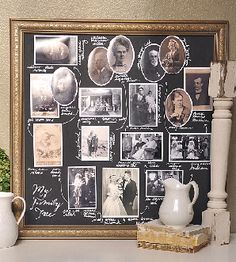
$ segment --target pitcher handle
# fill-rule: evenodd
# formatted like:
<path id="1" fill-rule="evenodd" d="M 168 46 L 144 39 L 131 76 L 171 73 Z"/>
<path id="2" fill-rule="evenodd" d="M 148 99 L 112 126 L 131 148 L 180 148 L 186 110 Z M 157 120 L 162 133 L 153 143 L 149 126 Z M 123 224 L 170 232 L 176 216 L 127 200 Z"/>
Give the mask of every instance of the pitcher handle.
<path id="1" fill-rule="evenodd" d="M 13 202 L 17 199 L 20 199 L 23 203 L 23 210 L 17 222 L 17 225 L 19 225 L 25 213 L 26 209 L 26 204 L 25 199 L 19 196 L 17 196 L 13 198 L 12 202 Z"/>
<path id="2" fill-rule="evenodd" d="M 190 181 L 189 184 L 193 186 L 194 192 L 194 196 L 191 203 L 190 204 L 191 207 L 194 205 L 199 195 L 199 188 L 198 184 L 194 181 Z"/>

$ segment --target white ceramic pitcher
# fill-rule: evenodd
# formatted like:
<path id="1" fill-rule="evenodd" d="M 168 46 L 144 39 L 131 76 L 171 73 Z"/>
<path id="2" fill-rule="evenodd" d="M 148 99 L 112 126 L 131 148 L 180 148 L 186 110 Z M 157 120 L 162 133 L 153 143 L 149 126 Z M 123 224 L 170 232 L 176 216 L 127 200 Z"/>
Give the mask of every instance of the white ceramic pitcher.
<path id="1" fill-rule="evenodd" d="M 9 247 L 14 245 L 18 237 L 18 226 L 24 215 L 25 214 L 26 206 L 25 200 L 21 197 L 17 196 L 18 197 L 14 197 L 14 194 L 10 192 L 0 192 L 0 248 L 4 248 Z M 12 211 L 12 202 L 16 200 L 17 199 L 23 200 L 22 201 L 24 205 L 23 210 L 17 222 Z"/>
<path id="2" fill-rule="evenodd" d="M 165 180 L 164 179 L 163 183 L 165 187 L 165 196 L 159 210 L 159 217 L 162 223 L 168 226 L 174 227 L 176 229 L 182 229 L 192 221 L 194 213 L 193 210 L 193 206 L 198 198 L 199 192 L 199 188 L 196 182 L 192 181 L 185 185 L 181 183 L 177 180 L 172 178 L 169 178 Z M 190 200 L 189 193 L 191 186 L 193 186 L 194 192 L 194 196 L 191 202 Z"/>

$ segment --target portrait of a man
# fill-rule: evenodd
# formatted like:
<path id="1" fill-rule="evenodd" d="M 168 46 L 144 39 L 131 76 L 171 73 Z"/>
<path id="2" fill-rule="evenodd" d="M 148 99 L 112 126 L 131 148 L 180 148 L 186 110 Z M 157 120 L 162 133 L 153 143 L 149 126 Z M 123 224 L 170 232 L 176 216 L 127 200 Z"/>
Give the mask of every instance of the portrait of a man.
<path id="1" fill-rule="evenodd" d="M 111 80 L 113 73 L 108 63 L 107 56 L 107 49 L 103 47 L 96 47 L 90 54 L 88 60 L 88 72 L 91 79 L 94 83 L 100 86 L 104 86 L 105 85 Z"/>
<path id="2" fill-rule="evenodd" d="M 127 37 L 120 35 L 112 39 L 109 45 L 108 50 L 108 60 L 109 64 L 113 71 L 114 72 L 118 74 L 128 73 L 130 70 L 132 66 L 134 58 L 134 50 L 131 42 Z"/>
<path id="3" fill-rule="evenodd" d="M 151 44 L 145 48 L 145 50 L 142 55 L 141 62 L 141 68 L 143 75 L 145 79 L 151 82 L 156 82 L 160 80 L 164 77 L 165 73 L 159 62 L 159 45 L 155 44 Z"/>
<path id="4" fill-rule="evenodd" d="M 185 68 L 184 72 L 185 78 L 185 89 L 189 94 L 192 100 L 193 106 L 193 110 L 198 111 L 208 111 L 212 110 L 212 101 L 208 94 L 208 88 L 210 73 L 210 69 L 208 68 Z"/>

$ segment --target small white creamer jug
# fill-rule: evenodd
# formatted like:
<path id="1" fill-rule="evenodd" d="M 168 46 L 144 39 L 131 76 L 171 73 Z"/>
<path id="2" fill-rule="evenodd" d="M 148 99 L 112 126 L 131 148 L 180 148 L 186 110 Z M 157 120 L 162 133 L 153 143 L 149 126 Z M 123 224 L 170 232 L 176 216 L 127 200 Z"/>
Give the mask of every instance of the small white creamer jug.
<path id="1" fill-rule="evenodd" d="M 21 197 L 17 196 L 18 197 L 14 197 L 14 194 L 10 192 L 0 192 L 0 248 L 4 248 L 13 246 L 15 244 L 18 237 L 18 226 L 24 215 L 25 214 L 26 206 L 25 200 Z M 22 201 L 24 205 L 23 210 L 17 222 L 12 211 L 12 202 L 17 199 L 23 200 Z"/>
<path id="2" fill-rule="evenodd" d="M 185 185 L 181 183 L 177 180 L 173 178 L 169 178 L 165 180 L 164 179 L 163 183 L 165 187 L 165 194 L 164 199 L 160 207 L 159 212 L 159 217 L 162 223 L 168 226 L 170 226 L 178 230 L 186 227 L 190 223 L 193 218 L 194 213 L 193 210 L 193 206 L 198 198 L 199 192 L 199 188 L 196 182 L 192 181 Z M 194 195 L 192 201 L 190 201 L 189 192 L 192 185 L 194 190 Z"/>

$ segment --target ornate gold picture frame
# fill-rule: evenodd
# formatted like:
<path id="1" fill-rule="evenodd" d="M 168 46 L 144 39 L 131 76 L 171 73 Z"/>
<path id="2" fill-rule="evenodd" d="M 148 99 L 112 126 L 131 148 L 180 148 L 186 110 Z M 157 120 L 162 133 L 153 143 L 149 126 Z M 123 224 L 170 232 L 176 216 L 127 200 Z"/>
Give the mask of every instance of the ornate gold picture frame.
<path id="1" fill-rule="evenodd" d="M 173 135 L 166 139 L 161 127 L 165 120 L 171 134 L 176 131 L 171 126 L 178 129 L 180 135 L 189 134 L 182 128 L 191 125 L 189 118 L 181 124 L 176 124 L 164 117 L 164 103 L 162 90 L 166 87 L 169 96 L 168 81 L 173 84 L 170 79 L 179 76 L 184 82 L 183 67 L 210 67 L 209 60 L 224 61 L 227 57 L 228 22 L 224 21 L 105 21 L 30 20 L 10 19 L 11 53 L 11 156 L 12 190 L 15 195 L 24 196 L 28 205 L 25 218 L 20 227 L 19 238 L 48 239 L 63 239 L 67 238 L 84 239 L 136 239 L 136 222 L 144 222 L 158 217 L 158 204 L 153 211 L 139 220 L 142 213 L 153 208 L 145 203 L 152 198 L 152 193 L 147 193 L 147 185 L 151 170 L 164 177 L 168 170 L 161 165 L 164 160 L 167 167 L 175 165 L 168 160 L 175 158 L 165 156 L 169 151 L 166 141 L 171 144 Z M 108 215 L 102 212 L 108 194 L 105 193 L 107 182 L 114 173 L 123 180 L 123 173 L 131 174 L 131 179 L 136 183 L 136 192 L 132 214 L 125 210 L 125 215 Z M 151 91 L 155 101 L 159 103 L 151 116 L 156 118 L 146 123 L 138 122 L 131 115 L 137 113 L 131 111 L 134 95 L 141 88 L 147 93 Z M 86 184 L 87 176 L 95 179 L 93 199 L 82 207 L 72 201 L 77 172 Z M 124 130 L 133 141 L 143 137 L 148 141 L 151 135 L 155 142 L 154 152 L 160 151 L 159 155 L 149 150 L 142 156 L 131 155 L 121 144 L 116 147 L 116 143 L 123 143 L 127 140 Z M 163 65 L 168 46 L 164 47 L 165 42 L 171 37 L 184 51 L 180 66 L 176 68 Z M 142 60 L 145 52 L 150 47 L 158 49 L 160 70 L 156 79 L 146 73 Z M 106 60 L 109 65 L 107 77 L 101 80 L 94 75 L 89 62 L 95 55 L 96 51 L 107 53 Z M 67 101 L 65 96 L 61 98 L 54 93 L 53 81 L 58 75 L 66 75 L 73 83 L 72 98 Z M 125 65 L 117 64 L 112 45 L 119 37 L 123 38 L 129 58 Z M 52 104 L 38 107 L 35 97 L 40 92 L 45 83 L 49 84 L 53 95 Z M 87 134 L 95 131 L 99 140 L 104 142 L 99 145 L 107 150 L 104 154 L 87 150 Z M 47 132 L 47 138 L 54 136 L 50 151 L 46 153 L 40 149 L 41 138 Z M 98 112 L 92 101 L 93 92 L 102 93 L 100 103 L 105 107 Z M 179 180 L 188 179 L 187 169 L 188 161 L 182 160 L 180 171 Z M 90 103 L 95 109 L 86 115 L 83 97 L 89 97 Z M 208 139 L 203 133 L 210 133 L 199 129 L 193 133 L 197 140 Z M 118 125 L 126 117 L 126 129 L 112 129 L 114 122 Z M 71 137 L 72 148 L 70 152 L 65 137 Z M 14 206 L 16 214 L 20 213 L 21 208 L 20 203 Z M 199 214 L 204 209 L 206 201 L 201 200 Z M 62 211 L 58 220 L 51 220 L 47 217 L 59 217 L 58 209 Z M 206 55 L 208 49 L 211 56 L 201 55 L 199 45 Z M 104 91 L 111 92 L 112 104 Z M 162 195 L 158 193 L 155 201 L 160 203 Z M 177 79 L 176 85 L 170 89 L 181 88 Z M 71 125 L 64 133 L 64 125 Z M 122 192 L 123 196 L 126 184 L 124 180 Z M 120 195 L 118 203 L 125 203 Z M 48 211 L 48 206 L 54 206 L 53 211 Z M 127 106 L 129 110 L 129 116 L 125 115 Z M 97 125 L 101 126 L 101 120 L 103 127 L 97 131 Z M 80 126 L 81 120 L 87 127 Z M 63 192 L 59 197 L 55 192 Z M 49 199 L 45 198 L 49 194 L 53 196 Z M 115 162 L 116 156 L 120 161 Z M 54 193 L 54 186 L 58 188 Z M 70 218 L 77 217 L 77 221 Z M 69 114 L 74 117 L 69 119 Z M 102 216 L 97 216 L 97 211 Z M 59 42 L 54 42 L 60 38 Z M 209 178 L 209 173 L 205 176 Z"/>

